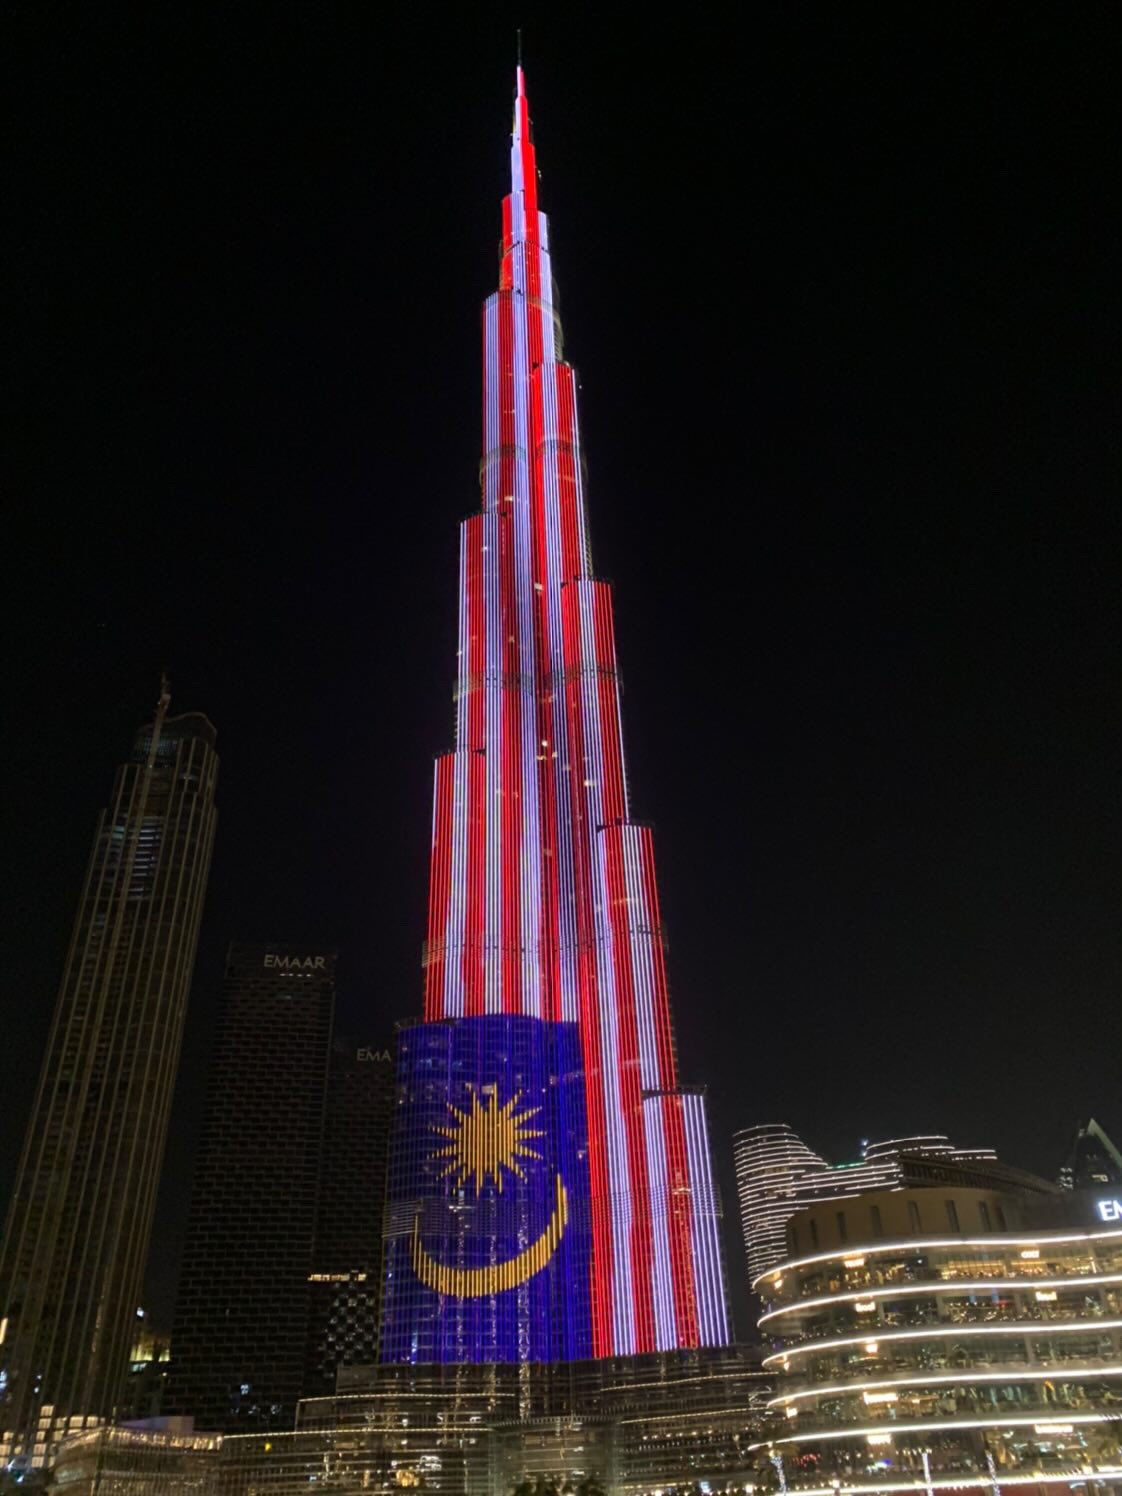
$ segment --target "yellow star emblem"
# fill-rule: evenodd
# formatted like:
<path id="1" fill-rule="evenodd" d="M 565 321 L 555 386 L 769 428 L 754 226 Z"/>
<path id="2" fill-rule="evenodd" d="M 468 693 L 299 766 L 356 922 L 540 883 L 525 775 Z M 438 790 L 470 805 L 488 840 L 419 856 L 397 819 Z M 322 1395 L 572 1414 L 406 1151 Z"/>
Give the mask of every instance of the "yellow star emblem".
<path id="1" fill-rule="evenodd" d="M 528 1159 L 540 1160 L 543 1155 L 527 1141 L 543 1137 L 544 1130 L 526 1125 L 541 1112 L 540 1106 L 519 1111 L 521 1092 L 500 1107 L 494 1091 L 488 1096 L 486 1105 L 481 1104 L 478 1093 L 473 1091 L 469 1109 L 463 1110 L 450 1103 L 448 1108 L 455 1120 L 447 1125 L 434 1125 L 434 1131 L 451 1141 L 435 1150 L 432 1157 L 448 1160 L 440 1177 L 456 1176 L 455 1183 L 461 1187 L 470 1177 L 477 1196 L 490 1177 L 500 1193 L 503 1188 L 503 1169 L 522 1179 L 527 1178 L 521 1162 Z"/>

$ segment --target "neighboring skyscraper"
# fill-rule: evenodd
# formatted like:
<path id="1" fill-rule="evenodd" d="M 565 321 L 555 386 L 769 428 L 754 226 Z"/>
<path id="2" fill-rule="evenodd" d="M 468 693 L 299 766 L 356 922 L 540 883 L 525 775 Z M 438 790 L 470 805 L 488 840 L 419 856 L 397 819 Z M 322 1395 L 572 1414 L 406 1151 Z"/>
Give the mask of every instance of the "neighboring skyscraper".
<path id="1" fill-rule="evenodd" d="M 321 947 L 238 943 L 229 947 L 219 1028 L 196 1167 L 174 1317 L 165 1411 L 194 1416 L 199 1429 L 215 1431 L 291 1426 L 303 1382 L 326 1091 L 334 1009 L 336 952 Z"/>
<path id="2" fill-rule="evenodd" d="M 357 1044 L 333 1037 L 336 952 L 307 946 L 237 943 L 228 950 L 224 997 L 192 1196 L 174 1320 L 165 1412 L 194 1416 L 201 1430 L 235 1432 L 256 1428 L 291 1428 L 298 1399 L 333 1392 L 338 1367 L 377 1359 L 383 1223 L 389 1131 L 394 1092 L 391 1053 L 384 1043 Z"/>
<path id="3" fill-rule="evenodd" d="M 786 1221 L 798 1206 L 792 1203 L 794 1186 L 803 1176 L 820 1174 L 831 1167 L 786 1124 L 759 1124 L 734 1135 L 734 1158 L 740 1214 L 750 1282 L 786 1255 Z"/>
<path id="4" fill-rule="evenodd" d="M 111 1417 L 119 1401 L 133 1337 L 214 836 L 215 730 L 203 715 L 166 716 L 170 698 L 165 686 L 153 723 L 139 730 L 129 760 L 117 770 L 111 803 L 99 820 L 64 970 L 37 1095 L 9 1208 L 0 1260 L 0 1456 L 42 1465 L 61 1427 Z"/>
<path id="5" fill-rule="evenodd" d="M 381 1288 L 382 1240 L 389 1139 L 394 1099 L 394 1070 L 391 1050 L 382 1042 L 362 1044 L 337 1038 L 333 1043 L 329 1067 L 310 1296 L 305 1397 L 334 1393 L 338 1368 L 377 1361 Z"/>
<path id="6" fill-rule="evenodd" d="M 947 1184 L 996 1189 L 1015 1188 L 1036 1193 L 1049 1187 L 1034 1175 L 999 1163 L 992 1149 L 955 1149 L 944 1134 L 922 1135 L 863 1144 L 861 1161 L 831 1166 L 807 1146 L 787 1124 L 760 1124 L 734 1134 L 734 1155 L 743 1234 L 750 1282 L 789 1256 L 786 1224 L 795 1212 L 814 1204 L 874 1191 Z"/>
<path id="7" fill-rule="evenodd" d="M 482 509 L 461 525 L 457 748 L 436 763 L 424 1024 L 404 1030 L 387 1251 L 384 1359 L 475 1362 L 603 1356 L 726 1343 L 728 1334 L 704 1099 L 678 1083 L 650 829 L 631 818 L 624 764 L 610 586 L 592 572 L 574 370 L 562 360 L 546 217 L 537 207 L 538 178 L 522 69 L 518 70 L 511 160 L 512 188 L 503 205 L 499 289 L 485 302 Z"/>
<path id="8" fill-rule="evenodd" d="M 1068 1158 L 1060 1170 L 1059 1183 L 1066 1189 L 1094 1189 L 1105 1185 L 1122 1184 L 1122 1156 L 1100 1125 L 1093 1118 L 1078 1127 Z"/>

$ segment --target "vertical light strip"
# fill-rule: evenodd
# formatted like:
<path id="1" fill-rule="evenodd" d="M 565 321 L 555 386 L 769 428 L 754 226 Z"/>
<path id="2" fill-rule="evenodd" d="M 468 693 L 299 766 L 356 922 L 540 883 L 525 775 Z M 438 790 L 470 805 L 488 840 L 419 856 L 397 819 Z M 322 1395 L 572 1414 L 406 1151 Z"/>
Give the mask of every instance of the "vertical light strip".
<path id="1" fill-rule="evenodd" d="M 533 448 L 529 411 L 530 371 L 525 361 L 515 365 L 515 404 L 518 453 L 514 500 L 517 568 L 516 577 L 520 667 L 524 680 L 533 682 L 533 693 L 526 698 L 522 721 L 521 744 L 522 766 L 522 875 L 523 1011 L 545 1017 L 545 985 L 542 980 L 542 911 L 541 862 L 542 835 L 540 797 L 538 694 L 533 586 Z M 523 330 L 521 349 L 524 361 L 527 333 Z M 517 331 L 513 356 L 519 358 Z"/>
<path id="2" fill-rule="evenodd" d="M 573 586 L 579 619 L 579 655 L 577 661 L 582 716 L 585 724 L 585 762 L 571 767 L 588 782 L 586 838 L 589 842 L 589 864 L 594 876 L 592 895 L 597 930 L 595 944 L 602 1040 L 604 1102 L 608 1125 L 613 1228 L 612 1233 L 615 1293 L 613 1306 L 617 1354 L 636 1353 L 635 1297 L 631 1257 L 631 1181 L 619 1069 L 620 1046 L 618 993 L 616 985 L 607 890 L 606 845 L 598 830 L 601 814 L 600 790 L 603 780 L 602 738 L 595 661 L 587 658 L 593 634 L 591 599 L 594 584 L 575 582 Z M 626 1212 L 619 1209 L 626 1202 Z"/>
<path id="3" fill-rule="evenodd" d="M 670 1247 L 672 1201 L 670 1192 L 667 1147 L 660 1100 L 654 1103 L 643 1107 L 647 1171 L 652 1213 L 652 1242 L 655 1283 L 653 1296 L 657 1349 L 673 1349 L 678 1341 Z M 652 977 L 649 946 L 651 937 L 645 933 L 651 925 L 644 908 L 642 880 L 637 867 L 636 828 L 627 826 L 617 829 L 622 845 L 627 901 L 627 919 L 635 1001 L 641 1084 L 644 1091 L 661 1087 L 652 1015 Z"/>
<path id="4" fill-rule="evenodd" d="M 653 1302 L 655 1322 L 656 1348 L 661 1351 L 677 1348 L 678 1341 L 672 1270 L 670 1256 L 671 1215 L 673 1204 L 668 1187 L 666 1165 L 666 1143 L 660 1097 L 653 1097 L 643 1105 L 651 1211 L 654 1282 Z"/>
<path id="5" fill-rule="evenodd" d="M 716 1199 L 711 1170 L 711 1160 L 704 1099 L 701 1095 L 684 1093 L 681 1102 L 686 1121 L 687 1150 L 692 1198 L 692 1235 L 694 1262 L 694 1276 L 698 1298 L 699 1324 L 703 1344 L 723 1345 L 728 1343 L 728 1326 L 724 1298 L 717 1226 Z"/>
<path id="6" fill-rule="evenodd" d="M 544 749 L 547 771 L 552 775 L 555 804 L 558 901 L 557 918 L 561 977 L 560 1014 L 563 1021 L 579 1021 L 581 1013 L 573 833 L 574 821 L 572 775 L 580 769 L 569 762 L 568 700 L 564 684 L 566 668 L 562 603 L 563 571 L 559 498 L 552 443 L 556 437 L 558 416 L 554 364 L 540 370 L 541 396 L 543 411 L 543 493 L 547 567 L 547 610 L 549 633 L 553 739 Z"/>
<path id="7" fill-rule="evenodd" d="M 445 995 L 443 1010 L 444 1016 L 462 1016 L 465 1010 L 463 964 L 465 942 L 467 821 L 468 815 L 468 751 L 460 750 L 453 755 L 453 768 L 450 823 L 451 855 L 451 884 L 445 942 Z"/>

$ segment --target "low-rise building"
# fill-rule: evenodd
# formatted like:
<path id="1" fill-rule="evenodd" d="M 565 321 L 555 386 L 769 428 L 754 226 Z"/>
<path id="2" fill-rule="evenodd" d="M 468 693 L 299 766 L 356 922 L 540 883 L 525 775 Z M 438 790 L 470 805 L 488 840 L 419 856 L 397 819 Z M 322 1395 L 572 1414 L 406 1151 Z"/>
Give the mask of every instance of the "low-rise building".
<path id="1" fill-rule="evenodd" d="M 1055 1201 L 984 1189 L 928 1189 L 878 1192 L 801 1211 L 788 1224 L 789 1256 L 755 1282 L 765 1308 L 758 1324 L 771 1349 L 764 1363 L 780 1376 L 767 1439 L 759 1443 L 764 1484 L 828 1496 L 854 1492 L 986 1488 L 1122 1481 L 1122 1226 L 1104 1226 L 1086 1206 L 1058 1225 Z"/>

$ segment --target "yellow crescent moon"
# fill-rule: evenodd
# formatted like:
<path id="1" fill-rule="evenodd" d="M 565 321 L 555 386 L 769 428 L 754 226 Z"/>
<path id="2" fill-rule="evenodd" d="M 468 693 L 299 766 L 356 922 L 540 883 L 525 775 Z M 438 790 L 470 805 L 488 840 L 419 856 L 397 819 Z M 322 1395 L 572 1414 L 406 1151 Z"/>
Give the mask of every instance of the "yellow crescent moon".
<path id="1" fill-rule="evenodd" d="M 426 1285 L 442 1295 L 460 1298 L 484 1297 L 513 1288 L 525 1282 L 545 1267 L 556 1251 L 568 1221 L 568 1199 L 562 1177 L 557 1173 L 555 1181 L 555 1204 L 548 1224 L 539 1238 L 522 1252 L 505 1262 L 478 1268 L 453 1268 L 437 1262 L 426 1250 L 421 1242 L 419 1214 L 415 1217 L 412 1246 L 412 1264 L 417 1277 Z"/>

